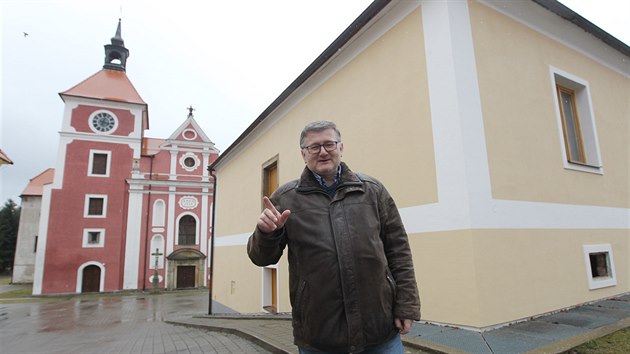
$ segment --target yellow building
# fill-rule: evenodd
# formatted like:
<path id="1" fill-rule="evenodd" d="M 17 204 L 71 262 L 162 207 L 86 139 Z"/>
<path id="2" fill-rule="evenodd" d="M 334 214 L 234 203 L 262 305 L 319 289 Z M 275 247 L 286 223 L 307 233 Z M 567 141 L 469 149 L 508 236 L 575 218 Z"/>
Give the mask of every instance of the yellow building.
<path id="1" fill-rule="evenodd" d="M 630 48 L 554 0 L 512 1 L 473 0 L 431 1 L 378 1 L 374 1 L 242 134 L 211 167 L 217 174 L 213 299 L 241 312 L 289 311 L 286 254 L 275 267 L 260 268 L 251 264 L 246 253 L 246 242 L 262 209 L 262 196 L 282 184 L 298 177 L 303 167 L 298 144 L 300 130 L 311 120 L 335 120 L 343 135 L 344 159 L 354 171 L 366 172 L 382 181 L 396 200 L 410 238 L 425 321 L 482 330 L 630 291 L 629 175 L 630 145 Z"/>

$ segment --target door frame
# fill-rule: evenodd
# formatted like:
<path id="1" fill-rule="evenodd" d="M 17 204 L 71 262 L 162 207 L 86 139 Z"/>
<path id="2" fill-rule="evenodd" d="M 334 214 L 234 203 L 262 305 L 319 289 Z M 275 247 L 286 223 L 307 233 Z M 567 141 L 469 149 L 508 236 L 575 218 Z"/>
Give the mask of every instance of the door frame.
<path id="1" fill-rule="evenodd" d="M 79 266 L 77 270 L 76 293 L 82 293 L 83 277 L 83 270 L 88 266 L 94 265 L 100 268 L 99 292 L 104 292 L 105 271 L 105 267 L 102 263 L 94 261 L 88 261 Z"/>

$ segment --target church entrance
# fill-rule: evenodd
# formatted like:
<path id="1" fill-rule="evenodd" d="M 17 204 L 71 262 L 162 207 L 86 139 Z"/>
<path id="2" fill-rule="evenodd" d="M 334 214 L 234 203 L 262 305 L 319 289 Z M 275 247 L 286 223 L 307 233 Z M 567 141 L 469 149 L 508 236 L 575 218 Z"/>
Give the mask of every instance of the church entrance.
<path id="1" fill-rule="evenodd" d="M 206 284 L 205 279 L 206 273 L 205 264 L 206 256 L 202 253 L 195 249 L 183 248 L 175 251 L 168 256 L 167 271 L 167 288 L 172 289 L 195 288 L 204 287 Z"/>
<path id="2" fill-rule="evenodd" d="M 177 266 L 177 281 L 176 288 L 180 289 L 185 288 L 195 288 L 195 274 L 196 266 Z"/>
<path id="3" fill-rule="evenodd" d="M 100 267 L 94 265 L 89 265 L 83 269 L 81 293 L 94 292 L 100 292 L 100 285 L 101 271 Z"/>

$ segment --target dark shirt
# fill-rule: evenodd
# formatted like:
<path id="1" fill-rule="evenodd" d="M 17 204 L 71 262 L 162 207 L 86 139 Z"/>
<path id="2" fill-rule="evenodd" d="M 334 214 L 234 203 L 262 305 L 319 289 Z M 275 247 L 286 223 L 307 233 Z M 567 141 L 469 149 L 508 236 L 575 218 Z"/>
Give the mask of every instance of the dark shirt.
<path id="1" fill-rule="evenodd" d="M 332 185 L 328 186 L 327 186 L 323 177 L 312 171 L 311 172 L 322 188 L 329 196 L 333 197 L 339 184 L 341 173 L 341 163 L 338 167 L 337 172 L 334 178 Z"/>

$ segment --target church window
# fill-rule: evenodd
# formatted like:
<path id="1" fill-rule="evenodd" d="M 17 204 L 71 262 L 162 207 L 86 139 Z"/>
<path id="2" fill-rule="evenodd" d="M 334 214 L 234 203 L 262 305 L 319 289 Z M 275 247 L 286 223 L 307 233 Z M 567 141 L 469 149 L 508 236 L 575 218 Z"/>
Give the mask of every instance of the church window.
<path id="1" fill-rule="evenodd" d="M 88 244 L 98 244 L 99 242 L 100 234 L 99 232 L 91 231 L 93 232 L 88 232 L 88 241 L 87 239 Z"/>
<path id="2" fill-rule="evenodd" d="M 107 157 L 109 157 L 105 154 L 94 154 L 94 157 L 92 169 L 92 174 L 97 174 L 101 175 L 106 174 L 107 168 Z"/>
<path id="3" fill-rule="evenodd" d="M 157 269 L 163 269 L 164 265 L 164 257 L 159 256 L 164 254 L 164 240 L 163 236 L 158 234 L 153 236 L 151 242 L 151 246 L 150 250 L 153 255 L 151 260 L 149 268 L 154 270 L 157 262 Z"/>
<path id="4" fill-rule="evenodd" d="M 105 217 L 106 215 L 107 195 L 86 195 L 84 214 L 84 217 Z"/>
<path id="5" fill-rule="evenodd" d="M 163 200 L 159 199 L 154 202 L 153 206 L 152 221 L 152 225 L 155 227 L 163 227 L 165 224 L 165 203 Z"/>
<path id="6" fill-rule="evenodd" d="M 102 198 L 90 198 L 89 202 L 88 213 L 90 215 L 102 215 L 103 213 L 103 207 L 104 199 Z"/>
<path id="7" fill-rule="evenodd" d="M 187 171 L 190 172 L 194 171 L 199 165 L 200 167 L 201 162 L 198 156 L 192 152 L 188 152 L 184 154 L 179 158 L 179 163 L 182 168 Z"/>
<path id="8" fill-rule="evenodd" d="M 83 247 L 85 248 L 104 247 L 105 229 L 84 229 L 83 236 Z"/>
<path id="9" fill-rule="evenodd" d="M 187 129 L 182 132 L 182 134 L 183 138 L 187 140 L 193 140 L 197 138 L 197 134 L 195 130 L 191 129 Z"/>
<path id="10" fill-rule="evenodd" d="M 109 169 L 111 161 L 111 151 L 90 150 L 90 153 L 88 167 L 88 176 L 103 177 L 109 177 Z"/>
<path id="11" fill-rule="evenodd" d="M 185 215 L 180 218 L 178 225 L 178 245 L 196 245 L 196 233 L 197 225 L 195 218 L 191 215 Z"/>

